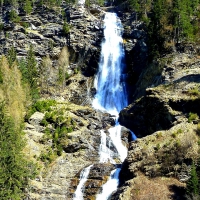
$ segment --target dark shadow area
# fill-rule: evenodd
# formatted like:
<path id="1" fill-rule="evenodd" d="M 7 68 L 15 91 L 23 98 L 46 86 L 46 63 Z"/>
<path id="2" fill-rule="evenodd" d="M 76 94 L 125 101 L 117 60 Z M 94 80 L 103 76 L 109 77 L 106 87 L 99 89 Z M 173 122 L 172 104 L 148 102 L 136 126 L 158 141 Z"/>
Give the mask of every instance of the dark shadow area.
<path id="1" fill-rule="evenodd" d="M 190 113 L 188 112 L 197 113 L 199 116 L 200 114 L 200 108 L 199 110 L 200 104 L 200 98 L 196 98 L 198 99 L 190 99 L 186 100 L 182 99 L 178 101 L 175 102 L 171 100 L 169 100 L 169 105 L 173 110 L 180 111 L 184 113 Z"/>
<path id="2" fill-rule="evenodd" d="M 185 81 L 189 82 L 193 82 L 200 83 L 200 75 L 198 74 L 192 74 L 185 76 L 179 79 L 174 81 L 174 83 L 177 83 Z"/>
<path id="3" fill-rule="evenodd" d="M 187 200 L 185 196 L 186 192 L 184 187 L 174 185 L 170 185 L 169 188 L 170 191 L 174 193 L 170 196 L 170 199 L 177 200 Z"/>

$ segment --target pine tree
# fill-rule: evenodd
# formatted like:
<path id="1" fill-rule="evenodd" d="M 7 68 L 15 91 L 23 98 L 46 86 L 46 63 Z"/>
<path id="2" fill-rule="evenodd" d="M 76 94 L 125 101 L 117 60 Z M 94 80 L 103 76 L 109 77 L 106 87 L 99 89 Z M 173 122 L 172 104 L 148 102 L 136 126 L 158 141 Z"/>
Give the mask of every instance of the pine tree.
<path id="1" fill-rule="evenodd" d="M 0 196 L 2 200 L 18 200 L 22 199 L 23 195 L 23 189 L 27 186 L 28 182 L 28 178 L 32 176 L 30 173 L 30 165 L 24 157 L 22 151 L 25 144 L 22 138 L 21 131 L 16 128 L 13 120 L 8 114 L 5 108 L 5 103 L 1 101 L 0 106 L 0 150 L 1 148 L 0 155 Z"/>
<path id="2" fill-rule="evenodd" d="M 195 196 L 199 195 L 199 182 L 197 174 L 196 167 L 194 163 L 193 161 L 190 174 L 191 176 L 187 183 L 187 192 L 190 196 L 195 195 Z"/>
<path id="3" fill-rule="evenodd" d="M 33 8 L 32 9 L 31 1 L 30 0 L 26 0 L 24 6 L 24 12 L 25 10 L 26 14 L 30 14 L 31 13 Z"/>
<path id="4" fill-rule="evenodd" d="M 28 84 L 30 88 L 30 92 L 33 100 L 35 100 L 39 98 L 38 81 L 39 74 L 38 73 L 37 66 L 37 62 L 35 56 L 34 49 L 33 51 L 33 46 L 31 45 L 29 50 L 28 53 L 26 60 L 25 59 L 21 59 L 19 62 L 19 68 L 22 74 L 22 80 L 23 82 Z"/>

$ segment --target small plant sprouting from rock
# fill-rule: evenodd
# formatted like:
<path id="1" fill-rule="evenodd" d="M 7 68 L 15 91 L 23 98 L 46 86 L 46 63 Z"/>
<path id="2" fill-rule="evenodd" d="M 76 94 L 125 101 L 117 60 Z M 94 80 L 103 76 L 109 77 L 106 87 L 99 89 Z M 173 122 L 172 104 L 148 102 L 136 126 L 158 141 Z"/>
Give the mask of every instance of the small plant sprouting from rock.
<path id="1" fill-rule="evenodd" d="M 69 26 L 71 25 L 66 22 L 64 22 L 63 27 L 63 34 L 66 35 L 70 33 L 71 26 Z"/>
<path id="2" fill-rule="evenodd" d="M 21 19 L 20 16 L 18 16 L 17 12 L 15 10 L 11 10 L 9 14 L 9 20 L 13 21 L 11 22 L 19 23 Z"/>
<path id="3" fill-rule="evenodd" d="M 195 113 L 190 112 L 188 118 L 188 122 L 190 123 L 199 119 L 199 116 Z"/>
<path id="4" fill-rule="evenodd" d="M 188 90 L 188 94 L 192 96 L 198 96 L 199 97 L 200 96 L 200 92 L 198 87 L 195 87 L 195 88 Z"/>
<path id="5" fill-rule="evenodd" d="M 182 133 L 184 131 L 182 129 L 178 129 L 177 131 L 172 133 L 172 137 L 175 138 L 176 138 L 178 134 Z"/>
<path id="6" fill-rule="evenodd" d="M 43 119 L 39 124 L 45 127 L 46 127 L 42 139 L 39 141 L 43 144 L 48 144 L 49 140 L 53 143 L 51 144 L 50 149 L 44 150 L 40 157 L 41 161 L 45 162 L 47 164 L 52 162 L 57 156 L 61 156 L 63 149 L 63 145 L 62 141 L 66 141 L 66 137 L 68 140 L 68 133 L 70 133 L 75 130 L 76 126 L 76 123 L 74 119 L 64 112 L 66 112 L 67 108 L 63 107 L 59 107 L 55 106 L 56 102 L 53 100 L 41 100 L 43 101 L 38 101 L 33 105 L 31 109 L 31 113 L 38 111 L 41 112 L 45 113 L 45 115 Z"/>
<path id="7" fill-rule="evenodd" d="M 1 32 L 4 28 L 4 24 L 2 23 L 0 23 L 0 30 Z"/>
<path id="8" fill-rule="evenodd" d="M 161 138 L 162 136 L 162 132 L 158 132 L 157 137 L 157 138 Z"/>
<path id="9" fill-rule="evenodd" d="M 15 61 L 17 57 L 17 54 L 13 46 L 9 49 L 7 56 L 7 60 L 8 60 L 9 67 L 13 67 L 12 66 Z"/>

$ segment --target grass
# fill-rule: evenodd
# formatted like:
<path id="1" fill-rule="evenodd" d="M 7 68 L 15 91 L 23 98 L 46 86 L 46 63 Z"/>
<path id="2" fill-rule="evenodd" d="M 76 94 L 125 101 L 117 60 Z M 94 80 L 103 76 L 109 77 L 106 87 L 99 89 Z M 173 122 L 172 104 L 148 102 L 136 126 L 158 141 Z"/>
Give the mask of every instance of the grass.
<path id="1" fill-rule="evenodd" d="M 200 92 L 198 87 L 195 87 L 195 88 L 188 90 L 188 94 L 192 96 L 200 96 Z"/>

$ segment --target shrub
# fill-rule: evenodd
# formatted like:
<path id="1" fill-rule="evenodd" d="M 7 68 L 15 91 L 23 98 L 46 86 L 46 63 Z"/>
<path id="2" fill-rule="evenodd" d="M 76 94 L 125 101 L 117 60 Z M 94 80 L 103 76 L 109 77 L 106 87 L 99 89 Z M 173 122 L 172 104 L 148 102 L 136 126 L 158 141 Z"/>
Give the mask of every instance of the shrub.
<path id="1" fill-rule="evenodd" d="M 22 22 L 21 24 L 24 28 L 28 28 L 30 26 L 28 22 Z"/>
<path id="2" fill-rule="evenodd" d="M 195 88 L 188 90 L 188 92 L 190 95 L 199 96 L 200 93 L 198 87 L 195 87 Z"/>
<path id="3" fill-rule="evenodd" d="M 52 111 L 51 107 L 54 106 L 55 106 L 56 102 L 55 100 L 41 100 L 43 101 L 38 101 L 31 107 L 34 107 L 36 111 L 43 112 L 48 111 Z"/>
<path id="4" fill-rule="evenodd" d="M 195 113 L 190 113 L 192 112 L 189 113 L 188 122 L 191 123 L 191 122 L 196 120 L 200 117 Z"/>
<path id="5" fill-rule="evenodd" d="M 18 16 L 17 12 L 15 10 L 11 10 L 9 14 L 9 20 L 10 20 L 16 23 L 20 22 L 21 19 L 20 16 Z"/>
<path id="6" fill-rule="evenodd" d="M 63 27 L 63 34 L 66 35 L 70 33 L 71 26 L 66 22 L 64 22 Z"/>
<path id="7" fill-rule="evenodd" d="M 173 132 L 175 133 L 172 133 L 172 137 L 175 138 L 177 137 L 177 132 Z"/>

